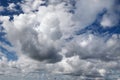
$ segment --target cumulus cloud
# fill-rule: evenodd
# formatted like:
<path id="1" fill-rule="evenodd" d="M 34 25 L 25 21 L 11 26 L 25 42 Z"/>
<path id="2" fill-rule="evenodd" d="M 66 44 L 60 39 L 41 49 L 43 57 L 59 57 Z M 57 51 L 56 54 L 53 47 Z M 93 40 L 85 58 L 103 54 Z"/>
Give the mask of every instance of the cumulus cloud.
<path id="1" fill-rule="evenodd" d="M 24 4 L 20 4 L 22 8 L 22 9 L 25 13 L 29 13 L 29 12 L 38 10 L 38 9 L 40 5 L 40 4 L 44 4 L 44 1 L 40 0 L 34 0 L 28 1 L 30 0 L 26 0 L 22 2 Z M 32 4 L 32 5 L 31 6 L 31 4 Z"/>
<path id="2" fill-rule="evenodd" d="M 120 10 L 118 9 L 119 7 L 119 1 L 117 4 L 113 4 L 112 6 L 103 17 L 101 23 L 102 26 L 105 27 L 113 27 L 119 24 L 119 19 L 120 21 L 119 14 Z M 117 3 L 117 0 L 116 1 Z M 114 1 L 114 3 L 115 3 L 115 2 Z"/>
<path id="3" fill-rule="evenodd" d="M 101 19 L 101 24 L 103 27 L 108 26 L 110 27 L 117 24 L 116 20 L 118 20 L 115 13 L 113 16 L 113 10 L 111 10 L 114 6 L 112 5 L 115 5 L 114 0 L 75 0 L 76 4 L 77 5 L 73 5 L 72 0 L 50 0 L 46 1 L 38 0 L 25 0 L 25 2 L 20 4 L 21 7 L 24 13 L 19 15 L 13 15 L 14 19 L 11 21 L 9 21 L 9 16 L 0 16 L 0 20 L 3 22 L 2 27 L 3 25 L 5 29 L 7 34 L 7 37 L 11 43 L 12 43 L 19 58 L 17 63 L 22 65 L 23 67 L 22 68 L 27 70 L 25 63 L 29 64 L 31 67 L 32 62 L 31 59 L 36 60 L 39 62 L 35 64 L 41 64 L 42 68 L 44 68 L 43 67 L 49 71 L 53 72 L 70 74 L 79 75 L 89 75 L 93 76 L 95 74 L 102 76 L 105 74 L 107 69 L 118 68 L 119 68 L 119 64 L 120 56 L 119 51 L 120 53 L 120 43 L 119 34 L 115 34 L 110 37 L 110 38 L 97 36 L 90 33 L 86 33 L 79 35 L 75 35 L 76 30 L 80 30 L 85 27 L 91 25 L 96 19 L 98 14 L 102 12 L 105 8 L 108 12 L 104 15 L 102 21 Z M 22 60 L 23 56 L 24 55 L 30 58 L 26 61 Z M 69 12 L 69 11 L 74 9 L 74 14 Z M 36 67 L 33 66 L 34 68 L 29 68 L 31 69 L 35 69 Z M 65 39 L 70 39 L 69 42 Z M 71 40 L 69 37 L 73 37 Z M 38 65 L 37 66 L 37 67 L 41 65 Z M 107 14 L 110 13 L 110 15 Z M 15 63 L 10 63 L 13 64 Z"/>
<path id="4" fill-rule="evenodd" d="M 16 7 L 15 9 L 16 5 L 15 3 L 10 3 L 8 7 L 7 6 L 7 10 L 12 11 L 17 11 Z"/>
<path id="5" fill-rule="evenodd" d="M 0 75 L 13 76 L 18 76 L 18 75 L 19 73 L 21 76 L 21 77 L 25 75 L 27 74 L 25 73 L 33 72 L 35 70 L 41 68 L 39 67 L 38 66 L 38 62 L 30 59 L 29 58 L 25 56 L 19 57 L 19 60 L 17 61 L 8 61 L 8 59 L 4 56 L 2 56 L 0 60 Z M 33 64 L 34 65 L 31 65 L 31 61 Z M 18 73 L 17 75 L 16 72 L 17 73 Z"/>

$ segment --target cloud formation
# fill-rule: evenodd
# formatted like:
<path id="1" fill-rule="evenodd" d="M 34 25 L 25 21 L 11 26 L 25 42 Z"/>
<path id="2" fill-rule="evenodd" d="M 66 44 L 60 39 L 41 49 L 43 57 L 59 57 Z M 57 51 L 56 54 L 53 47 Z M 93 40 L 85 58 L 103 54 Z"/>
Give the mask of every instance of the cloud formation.
<path id="1" fill-rule="evenodd" d="M 55 72 L 66 73 L 71 73 L 75 75 L 82 75 L 84 74 L 93 76 L 94 74 L 98 74 L 103 77 L 107 69 L 119 68 L 120 67 L 119 63 L 120 57 L 119 51 L 120 53 L 120 35 L 118 34 L 113 34 L 111 38 L 97 36 L 91 33 L 85 33 L 80 35 L 76 35 L 75 32 L 84 28 L 92 24 L 96 19 L 98 14 L 102 12 L 103 10 L 107 10 L 107 13 L 104 14 L 100 24 L 104 27 L 113 27 L 118 24 L 117 20 L 119 20 L 118 15 L 114 12 L 115 4 L 115 0 L 74 0 L 76 4 L 74 6 L 73 0 L 51 0 L 46 1 L 38 0 L 25 0 L 25 2 L 18 5 L 22 6 L 21 7 L 24 13 L 19 15 L 13 15 L 14 19 L 11 21 L 9 20 L 9 16 L 0 16 L 0 20 L 3 22 L 2 27 L 3 25 L 5 29 L 7 34 L 7 37 L 11 43 L 12 43 L 15 48 L 15 50 L 20 58 L 24 55 L 27 56 L 32 59 L 39 61 L 42 65 L 46 69 L 49 71 Z M 71 11 L 72 9 L 74 13 L 69 12 Z M 21 58 L 18 60 L 22 62 Z M 11 3 L 10 9 L 12 5 L 13 6 Z M 32 65 L 32 60 L 31 63 Z"/>

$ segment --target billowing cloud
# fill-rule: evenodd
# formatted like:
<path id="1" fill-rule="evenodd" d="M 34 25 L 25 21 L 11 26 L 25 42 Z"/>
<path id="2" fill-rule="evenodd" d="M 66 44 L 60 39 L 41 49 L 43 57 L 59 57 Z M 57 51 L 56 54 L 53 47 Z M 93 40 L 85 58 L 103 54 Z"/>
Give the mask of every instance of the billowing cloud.
<path id="1" fill-rule="evenodd" d="M 7 34 L 7 37 L 11 43 L 12 43 L 19 58 L 17 62 L 15 63 L 25 65 L 24 63 L 27 63 L 28 60 L 29 62 L 30 67 L 32 63 L 31 59 L 39 61 L 36 63 L 37 67 L 33 65 L 30 69 L 34 69 L 40 67 L 44 68 L 51 72 L 57 73 L 61 73 L 75 75 L 79 75 L 94 76 L 95 74 L 100 76 L 104 76 L 105 75 L 107 70 L 110 69 L 119 69 L 120 65 L 118 64 L 120 59 L 120 53 L 119 55 L 120 49 L 120 35 L 118 34 L 113 34 L 109 39 L 107 36 L 105 37 L 98 36 L 88 32 L 88 33 L 81 34 L 79 35 L 75 35 L 76 31 L 80 30 L 92 24 L 96 19 L 99 14 L 105 10 L 107 11 L 100 20 L 101 27 L 113 27 L 118 24 L 117 20 L 119 20 L 118 16 L 114 11 L 115 5 L 115 1 L 113 0 L 73 0 L 47 0 L 49 1 L 35 0 L 30 1 L 28 0 L 24 0 L 26 1 L 18 5 L 20 5 L 24 13 L 23 13 L 19 15 L 13 15 L 14 19 L 10 21 L 9 20 L 9 16 L 0 16 L 0 20 L 3 22 L 2 27 L 3 25 L 5 29 Z M 22 56 L 27 56 L 26 60 L 22 61 Z M 20 69 L 25 69 L 28 67 L 24 66 L 26 67 L 20 67 Z M 72 9 L 73 13 L 70 12 Z M 12 3 L 11 5 L 11 6 L 13 7 Z"/>

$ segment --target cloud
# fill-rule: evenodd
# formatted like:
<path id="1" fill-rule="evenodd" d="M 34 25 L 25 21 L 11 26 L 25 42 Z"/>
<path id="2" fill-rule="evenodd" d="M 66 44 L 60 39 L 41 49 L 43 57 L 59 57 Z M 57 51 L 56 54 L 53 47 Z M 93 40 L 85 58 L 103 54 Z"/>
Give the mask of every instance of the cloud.
<path id="1" fill-rule="evenodd" d="M 33 72 L 35 70 L 41 68 L 39 67 L 38 66 L 38 62 L 35 61 L 30 59 L 29 58 L 25 56 L 19 57 L 19 60 L 17 61 L 8 61 L 8 59 L 4 56 L 2 56 L 0 60 L 0 75 L 5 75 L 10 77 L 10 79 L 13 75 L 14 77 L 18 76 L 18 74 L 19 74 L 23 77 L 26 73 Z M 32 61 L 33 65 L 31 65 L 31 63 Z M 19 73 L 17 74 L 15 73 Z"/>
<path id="2" fill-rule="evenodd" d="M 4 55 L 5 58 L 5 56 L 1 51 L 0 53 L 0 57 L 1 59 Z"/>
<path id="3" fill-rule="evenodd" d="M 45 2 L 41 0 L 35 0 L 37 1 L 33 0 L 30 1 L 26 0 L 21 3 L 24 3 L 19 5 L 22 7 L 23 12 L 28 13 L 32 11 L 34 11 L 38 10 L 38 9 L 41 3 L 42 4 Z M 32 5 L 31 6 L 31 4 L 32 4 Z"/>
<path id="4" fill-rule="evenodd" d="M 75 0 L 76 4 L 74 7 L 72 3 L 70 2 L 73 0 L 51 0 L 46 3 L 48 5 L 45 5 L 45 1 L 41 1 L 35 0 L 30 1 L 26 0 L 25 3 L 21 3 L 20 5 L 24 13 L 23 13 L 19 15 L 13 15 L 14 19 L 10 21 L 9 20 L 9 16 L 1 16 L 0 19 L 3 23 L 2 25 L 5 29 L 7 34 L 7 37 L 11 43 L 12 43 L 19 58 L 17 62 L 10 63 L 11 67 L 13 65 L 19 65 L 17 67 L 19 70 L 19 66 L 24 71 L 31 70 L 39 67 L 47 70 L 51 72 L 71 74 L 74 75 L 90 75 L 92 76 L 96 74 L 97 75 L 103 76 L 107 73 L 105 72 L 109 69 L 112 69 L 119 68 L 120 65 L 118 64 L 120 59 L 120 54 L 119 56 L 120 48 L 120 38 L 119 40 L 120 35 L 118 34 L 113 34 L 111 38 L 97 36 L 93 34 L 89 33 L 85 33 L 80 35 L 75 35 L 76 30 L 80 30 L 92 24 L 96 19 L 98 14 L 102 12 L 105 9 L 109 12 L 105 13 L 101 21 L 101 24 L 103 27 L 116 25 L 118 24 L 113 22 L 117 20 L 118 20 L 116 16 L 111 9 L 114 8 L 114 0 L 90 0 L 92 1 L 86 0 Z M 74 9 L 74 14 L 69 12 L 69 10 L 71 10 Z M 34 60 L 37 60 L 35 64 L 37 64 L 32 66 Z M 69 41 L 65 40 L 70 38 L 72 37 Z M 39 6 L 44 3 L 44 6 Z M 31 67 L 28 70 L 27 67 Z"/>
<path id="5" fill-rule="evenodd" d="M 119 7 L 119 3 L 117 4 L 113 4 L 112 6 L 103 17 L 101 23 L 102 26 L 105 27 L 113 27 L 119 24 L 119 19 L 120 21 L 119 14 L 120 10 L 118 9 Z M 117 2 L 117 1 L 116 0 L 116 2 Z M 115 2 L 114 1 L 114 3 L 115 3 Z"/>
<path id="6" fill-rule="evenodd" d="M 17 6 L 13 3 L 11 3 L 10 5 L 9 3 L 8 10 L 15 10 L 15 6 Z"/>
<path id="7" fill-rule="evenodd" d="M 48 34 L 44 33 L 44 31 L 42 32 L 41 30 L 41 34 L 36 31 L 33 29 L 32 28 L 34 28 L 34 22 L 31 20 L 33 20 L 32 18 L 29 22 L 27 21 L 29 23 L 27 24 L 26 24 L 23 22 L 20 23 L 19 21 L 26 21 L 26 18 L 29 18 L 29 16 L 25 15 L 20 15 L 20 17 L 16 17 L 14 18 L 15 22 L 13 23 L 10 22 L 10 24 L 12 25 L 8 26 L 8 30 L 9 32 L 9 28 L 13 26 L 14 24 L 16 28 L 15 32 L 19 32 L 16 34 L 15 34 L 10 31 L 12 33 L 9 33 L 9 34 L 11 41 L 14 40 L 12 41 L 16 44 L 14 45 L 19 44 L 20 42 L 21 49 L 20 47 L 21 53 L 23 53 L 35 59 L 39 60 L 43 61 L 41 60 L 47 60 L 48 58 L 48 62 L 55 62 L 61 60 L 62 57 L 58 54 L 58 50 L 56 48 L 52 39 L 51 38 L 52 38 L 56 40 L 56 39 L 60 37 L 57 36 L 52 36 L 54 35 L 53 32 L 54 34 L 54 30 L 56 35 L 57 34 L 59 34 L 59 32 L 57 33 L 57 31 L 55 31 L 56 29 L 54 29 L 54 25 L 50 25 L 53 26 L 53 31 L 49 34 L 51 35 L 50 38 L 48 36 L 47 38 Z M 30 26 L 31 24 L 31 28 L 28 27 L 30 27 Z M 19 25 L 19 26 L 16 25 L 20 24 Z M 32 15 L 31 13 L 30 17 L 31 15 Z M 33 16 L 34 18 L 34 15 Z M 18 40 L 18 43 L 17 42 Z"/>
<path id="8" fill-rule="evenodd" d="M 0 6 L 0 11 L 3 11 L 4 9 L 4 7 L 2 6 Z"/>
<path id="9" fill-rule="evenodd" d="M 78 26 L 77 30 L 78 29 L 80 29 L 85 27 L 88 26 L 94 22 L 98 14 L 104 10 L 105 9 L 109 10 L 110 8 L 111 10 L 111 6 L 114 4 L 114 0 L 109 0 L 111 1 L 107 0 L 106 1 L 102 0 L 96 0 L 88 1 L 90 0 L 85 1 L 83 0 L 79 0 L 77 2 L 76 0 L 76 5 L 75 16 L 73 17 L 75 21 L 76 19 L 77 24 L 76 22 L 76 26 Z"/>

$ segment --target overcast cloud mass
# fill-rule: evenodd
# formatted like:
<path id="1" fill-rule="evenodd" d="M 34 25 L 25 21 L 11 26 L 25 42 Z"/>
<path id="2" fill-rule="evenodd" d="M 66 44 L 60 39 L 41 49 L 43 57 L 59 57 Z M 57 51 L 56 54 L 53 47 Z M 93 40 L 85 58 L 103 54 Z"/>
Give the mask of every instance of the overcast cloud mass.
<path id="1" fill-rule="evenodd" d="M 5 39 L 5 40 L 1 40 L 0 45 L 0 76 L 1 74 L 0 80 L 8 80 L 4 78 L 6 75 L 10 75 L 12 80 L 14 80 L 13 76 L 18 76 L 17 80 L 21 80 L 20 75 L 24 77 L 25 80 L 38 80 L 36 76 L 41 77 L 41 79 L 40 80 L 58 80 L 60 79 L 65 80 L 69 79 L 70 80 L 87 80 L 86 76 L 92 80 L 106 80 L 106 78 L 112 74 L 111 72 L 117 71 L 115 75 L 115 80 L 119 80 L 120 78 L 116 75 L 120 70 L 120 0 L 25 0 L 15 3 L 11 3 L 6 7 L 0 5 L 0 12 L 7 10 L 11 12 L 20 12 L 16 6 L 20 6 L 21 13 L 12 15 L 12 19 L 10 15 L 0 15 L 0 27 L 1 33 L 0 37 Z M 18 59 L 14 60 L 9 60 L 5 53 L 2 47 L 11 52 L 7 54 L 9 54 L 14 52 Z M 33 78 L 25 78 L 24 76 L 29 74 L 30 75 L 34 74 Z M 36 71 L 40 71 L 41 76 L 36 73 Z M 6 33 L 6 35 L 2 37 L 2 33 Z M 45 72 L 43 79 L 41 75 Z M 97 79 L 101 77 L 103 79 Z M 113 78 L 108 79 L 112 80 Z M 8 44 L 6 40 L 9 42 Z"/>

